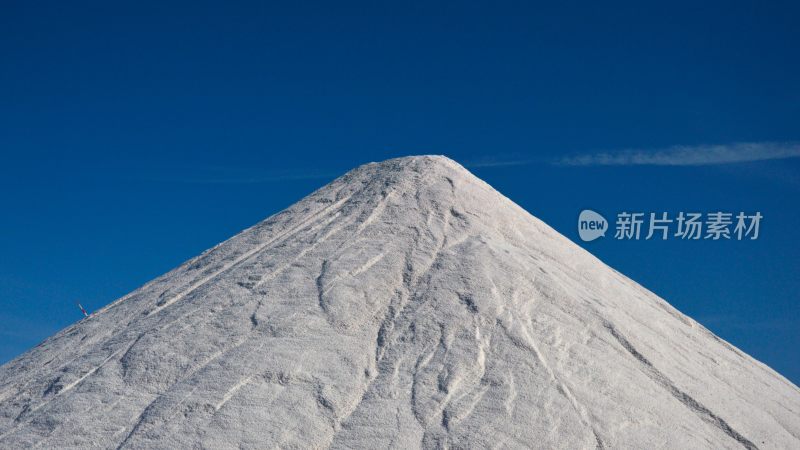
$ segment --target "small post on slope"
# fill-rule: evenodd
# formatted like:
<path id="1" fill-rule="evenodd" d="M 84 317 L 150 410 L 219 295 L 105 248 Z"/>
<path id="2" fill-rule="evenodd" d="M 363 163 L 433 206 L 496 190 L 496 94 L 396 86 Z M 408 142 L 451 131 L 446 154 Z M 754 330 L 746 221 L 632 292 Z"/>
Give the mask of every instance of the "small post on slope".
<path id="1" fill-rule="evenodd" d="M 78 302 L 76 302 L 78 306 L 84 315 L 85 317 L 89 317 L 89 315 L 82 305 Z"/>

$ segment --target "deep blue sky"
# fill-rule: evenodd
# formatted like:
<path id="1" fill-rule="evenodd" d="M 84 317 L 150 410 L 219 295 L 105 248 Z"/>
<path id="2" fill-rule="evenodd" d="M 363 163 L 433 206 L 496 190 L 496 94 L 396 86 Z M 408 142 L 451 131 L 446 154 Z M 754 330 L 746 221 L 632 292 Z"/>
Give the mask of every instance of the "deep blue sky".
<path id="1" fill-rule="evenodd" d="M 93 311 L 207 248 L 287 206 L 357 164 L 410 154 L 443 153 L 465 164 L 480 177 L 575 241 L 578 211 L 590 207 L 611 217 L 619 211 L 760 211 L 764 216 L 760 240 L 747 242 L 615 241 L 607 238 L 581 245 L 742 349 L 800 384 L 800 243 L 800 158 L 695 166 L 558 166 L 550 163 L 566 156 L 639 149 L 645 153 L 678 145 L 701 152 L 700 145 L 771 142 L 782 148 L 800 140 L 800 12 L 796 3 L 687 2 L 653 5 L 594 2 L 548 5 L 521 3 L 424 2 L 296 4 L 103 2 L 4 2 L 0 16 L 0 322 L 0 363 L 9 360 L 80 317 L 75 299 Z"/>

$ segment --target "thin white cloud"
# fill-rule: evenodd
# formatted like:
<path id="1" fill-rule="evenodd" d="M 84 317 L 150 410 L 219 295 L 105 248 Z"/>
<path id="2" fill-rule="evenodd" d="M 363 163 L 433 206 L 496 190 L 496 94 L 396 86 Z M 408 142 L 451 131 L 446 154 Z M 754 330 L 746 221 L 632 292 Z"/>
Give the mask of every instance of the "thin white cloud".
<path id="1" fill-rule="evenodd" d="M 681 166 L 698 166 L 728 164 L 792 158 L 800 157 L 800 143 L 790 142 L 750 142 L 719 145 L 675 146 L 664 149 L 648 151 L 644 150 L 627 150 L 616 152 L 605 152 L 572 156 L 556 160 L 554 164 L 568 166 L 613 166 L 636 165 Z"/>

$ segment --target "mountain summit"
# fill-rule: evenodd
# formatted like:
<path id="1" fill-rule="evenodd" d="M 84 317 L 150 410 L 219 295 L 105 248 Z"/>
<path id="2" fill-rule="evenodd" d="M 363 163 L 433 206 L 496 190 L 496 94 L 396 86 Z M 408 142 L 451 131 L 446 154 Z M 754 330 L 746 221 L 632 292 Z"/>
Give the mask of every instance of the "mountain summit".
<path id="1" fill-rule="evenodd" d="M 504 448 L 800 448 L 800 390 L 769 368 L 728 344 L 639 285 L 610 268 L 491 188 L 451 159 L 424 155 L 368 164 L 351 171 L 282 212 L 242 232 L 69 327 L 0 368 L 0 447 L 5 448 L 377 448 L 499 447 Z"/>

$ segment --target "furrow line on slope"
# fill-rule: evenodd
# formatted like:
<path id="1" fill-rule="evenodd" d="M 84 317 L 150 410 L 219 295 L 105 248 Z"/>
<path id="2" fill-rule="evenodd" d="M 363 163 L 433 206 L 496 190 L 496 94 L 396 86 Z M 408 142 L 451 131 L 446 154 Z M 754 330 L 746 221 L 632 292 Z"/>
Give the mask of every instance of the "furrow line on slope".
<path id="1" fill-rule="evenodd" d="M 379 374 L 379 367 L 382 356 L 380 353 L 381 330 L 379 329 L 376 346 L 375 365 L 374 369 L 370 371 L 368 379 L 365 384 L 364 388 L 357 402 L 356 402 L 340 417 L 336 419 L 333 425 L 334 431 L 330 438 L 330 441 L 326 447 L 330 446 L 334 439 L 336 434 L 341 427 L 358 408 L 363 402 L 373 383 L 377 378 Z M 402 298 L 404 295 L 399 289 L 395 292 L 398 298 Z M 389 305 L 388 309 L 390 310 L 389 315 L 393 309 L 392 305 Z"/>
<path id="2" fill-rule="evenodd" d="M 62 388 L 49 400 L 39 405 L 31 410 L 30 413 L 32 413 L 49 403 L 58 397 L 69 391 L 85 380 L 87 378 L 97 372 L 101 368 L 109 361 L 123 350 L 123 348 L 120 348 L 104 359 L 102 363 L 90 370 L 85 374 L 80 377 L 74 381 L 66 385 Z M 130 344 L 126 349 L 126 351 L 130 348 Z"/>
<path id="3" fill-rule="evenodd" d="M 335 429 L 339 429 L 344 422 L 355 412 L 363 401 L 372 384 L 378 376 L 379 366 L 384 354 L 385 348 L 391 345 L 388 341 L 388 335 L 394 328 L 394 324 L 398 317 L 405 311 L 410 299 L 418 289 L 418 285 L 424 277 L 440 258 L 442 249 L 445 247 L 447 241 L 446 234 L 447 225 L 450 221 L 448 216 L 442 235 L 442 240 L 432 256 L 430 264 L 416 277 L 412 278 L 411 272 L 411 250 L 405 254 L 405 271 L 402 278 L 404 282 L 415 285 L 413 289 L 407 289 L 405 294 L 398 288 L 397 293 L 399 310 L 390 304 L 385 317 L 380 326 L 376 340 L 375 371 L 371 375 L 359 400 L 348 412 L 339 419 L 335 425 Z M 418 237 L 412 248 L 416 247 L 419 244 Z M 401 299 L 407 298 L 405 302 Z M 330 437 L 333 441 L 334 436 Z"/>
<path id="4" fill-rule="evenodd" d="M 440 334 L 436 345 L 431 348 L 426 347 L 422 349 L 415 363 L 412 375 L 410 396 L 409 401 L 409 406 L 413 416 L 421 428 L 425 430 L 429 423 L 419 410 L 417 406 L 419 403 L 418 385 L 419 385 L 417 377 L 425 368 L 427 368 L 439 349 L 446 349 L 445 340 L 445 332 L 443 324 L 439 324 Z"/>
<path id="5" fill-rule="evenodd" d="M 431 255 L 430 262 L 419 274 L 415 276 L 410 272 L 408 276 L 408 284 L 412 286 L 408 291 L 408 300 L 413 299 L 418 293 L 421 284 L 432 268 L 436 266 L 448 245 L 448 237 L 447 233 L 450 228 L 450 215 L 444 214 L 443 223 L 441 232 L 442 238 L 438 245 Z M 411 302 L 406 300 L 401 306 L 401 308 L 393 318 L 390 331 L 394 329 L 394 323 L 398 317 L 404 316 Z M 391 343 L 385 343 L 384 348 L 394 343 L 394 338 Z M 418 238 L 414 245 L 418 245 Z M 408 261 L 406 267 L 410 267 Z M 407 261 L 411 258 L 407 256 Z M 430 220 L 430 215 L 427 220 Z"/>
<path id="6" fill-rule="evenodd" d="M 383 212 L 390 196 L 394 195 L 394 191 L 390 191 L 389 194 L 386 194 L 371 211 L 367 219 L 359 224 L 353 236 L 356 237 L 361 235 L 366 226 L 374 222 L 375 218 Z M 360 266 L 348 272 L 346 275 L 350 277 L 357 276 L 366 271 L 376 264 L 386 256 L 386 252 L 383 251 Z M 337 283 L 343 277 L 340 275 L 335 276 L 324 288 L 321 285 L 321 275 L 317 278 L 320 305 L 322 305 L 322 297 L 328 293 Z M 345 245 L 340 251 L 353 245 L 353 242 Z M 324 264 L 329 261 L 323 261 Z"/>
<path id="7" fill-rule="evenodd" d="M 449 433 L 450 428 L 470 415 L 479 401 L 488 390 L 488 386 L 481 387 L 481 383 L 486 374 L 486 353 L 490 345 L 492 333 L 487 337 L 482 337 L 480 326 L 476 318 L 475 338 L 478 345 L 477 368 L 474 372 L 468 370 L 466 375 L 451 386 L 448 386 L 446 395 L 439 403 L 436 414 L 441 417 L 440 424 Z M 459 414 L 452 415 L 448 407 L 452 405 L 457 408 L 463 399 L 467 403 L 466 407 L 460 411 L 454 411 Z M 472 381 L 471 386 L 462 386 L 466 380 L 467 384 Z M 493 329 L 497 326 L 496 322 Z M 473 398 L 468 399 L 469 395 Z"/>
<path id="8" fill-rule="evenodd" d="M 215 411 L 219 411 L 239 390 L 251 382 L 253 376 L 251 375 L 244 378 L 238 382 L 232 387 L 225 392 L 221 401 L 217 403 L 214 407 Z"/>
<path id="9" fill-rule="evenodd" d="M 63 428 L 68 424 L 72 424 L 76 422 L 80 422 L 80 418 L 76 417 L 69 421 L 63 422 L 58 425 L 44 437 L 36 442 L 31 448 L 38 448 L 44 444 L 48 439 L 54 435 L 56 431 Z M 110 405 L 103 409 L 103 414 L 98 415 L 102 417 L 104 413 L 113 410 L 125 397 L 121 397 Z M 92 405 L 82 412 L 81 416 L 86 413 L 95 409 L 96 407 Z M 92 442 L 97 448 L 104 448 L 98 444 L 93 439 L 89 438 Z M 85 434 L 81 437 L 87 437 Z"/>
<path id="10" fill-rule="evenodd" d="M 723 419 L 714 413 L 687 393 L 681 390 L 665 375 L 661 372 L 643 355 L 618 331 L 614 325 L 606 321 L 604 325 L 614 339 L 630 354 L 641 364 L 644 371 L 652 380 L 662 387 L 701 419 L 717 428 L 729 437 L 733 439 L 749 450 L 757 450 L 757 446 L 734 429 Z"/>
<path id="11" fill-rule="evenodd" d="M 147 316 L 151 316 L 180 300 L 220 275 L 227 272 L 233 268 L 246 261 L 259 252 L 267 248 L 275 242 L 296 232 L 301 230 L 329 210 L 337 208 L 351 198 L 347 196 L 315 213 L 295 226 L 262 244 L 259 245 L 241 255 L 218 270 L 212 273 L 192 284 L 189 288 L 173 297 L 149 312 Z"/>
<path id="12" fill-rule="evenodd" d="M 394 331 L 395 322 L 398 318 L 405 315 L 408 309 L 412 299 L 418 295 L 421 284 L 429 272 L 439 261 L 442 257 L 443 253 L 448 246 L 448 237 L 447 233 L 450 228 L 450 215 L 444 214 L 443 224 L 441 233 L 442 238 L 437 247 L 431 256 L 430 262 L 420 274 L 408 282 L 414 286 L 409 290 L 408 299 L 402 306 L 401 310 L 392 318 L 392 325 L 388 332 Z M 426 429 L 427 425 L 426 421 L 419 415 L 415 405 L 416 402 L 415 397 L 416 376 L 421 366 L 426 366 L 433 357 L 436 350 L 434 349 L 425 357 L 418 359 L 415 369 L 412 382 L 412 391 L 411 406 L 412 414 L 423 429 Z M 440 346 L 444 345 L 445 331 L 440 324 Z M 397 337 L 395 336 L 390 343 L 384 343 L 384 349 L 395 343 Z M 430 227 L 430 222 L 432 215 L 429 213 L 425 223 Z M 422 436 L 423 442 L 428 431 L 425 431 Z M 444 409 L 444 405 L 438 413 L 440 416 Z"/>
<path id="13" fill-rule="evenodd" d="M 361 222 L 358 227 L 355 234 L 358 235 L 368 226 L 373 223 L 376 217 L 383 213 L 388 203 L 390 198 L 396 193 L 392 190 L 384 196 L 373 209 L 364 221 Z"/>
<path id="14" fill-rule="evenodd" d="M 353 277 L 357 276 L 367 271 L 380 261 L 386 256 L 386 252 L 380 252 L 380 253 L 367 261 L 366 262 L 349 273 L 350 276 Z"/>
<path id="15" fill-rule="evenodd" d="M 253 380 L 257 375 L 257 373 L 253 373 L 243 378 L 227 390 L 223 396 L 222 400 L 215 405 L 215 412 L 222 408 L 227 402 L 231 400 L 238 391 L 253 381 Z M 259 345 L 248 351 L 244 358 L 247 362 L 252 361 L 251 355 L 260 351 L 266 344 L 266 340 L 262 339 Z M 248 370 L 253 371 L 252 367 L 248 363 Z M 243 342 L 247 340 L 246 338 Z"/>
<path id="16" fill-rule="evenodd" d="M 182 378 L 176 381 L 163 392 L 167 392 L 175 386 L 185 381 L 190 379 L 197 373 L 209 364 L 228 352 L 239 347 L 249 339 L 246 337 L 235 344 L 227 348 L 218 350 L 201 364 L 193 368 Z M 159 393 L 153 399 L 142 411 L 138 416 L 135 423 L 128 434 L 122 442 L 118 445 L 117 450 L 121 449 L 134 434 L 143 423 L 144 419 L 148 418 L 148 411 L 155 406 L 157 401 L 168 396 L 164 393 Z M 196 389 L 196 386 L 190 393 L 183 397 L 178 404 L 170 408 L 170 412 L 181 405 Z M 258 347 L 261 348 L 263 344 Z"/>
<path id="17" fill-rule="evenodd" d="M 330 315 L 324 299 L 325 291 L 323 287 L 323 279 L 327 272 L 329 263 L 328 259 L 324 259 L 322 262 L 320 271 L 319 275 L 315 278 L 315 283 L 317 290 L 317 298 L 319 309 L 327 315 L 325 316 Z"/>
<path id="18" fill-rule="evenodd" d="M 347 196 L 330 205 L 329 205 L 305 219 L 299 224 L 279 234 L 273 238 L 241 256 L 218 271 L 204 278 L 199 282 L 194 284 L 188 290 L 181 293 L 155 310 L 151 311 L 148 315 L 149 316 L 174 303 L 213 279 L 223 273 L 242 263 L 260 251 L 279 240 L 289 236 L 293 233 L 302 229 L 331 209 L 335 209 L 349 200 L 352 196 Z M 78 382 L 82 381 L 87 376 L 91 375 L 91 373 L 83 377 Z M 145 305 L 144 310 L 150 305 Z M 32 412 L 40 407 L 36 407 Z"/>
<path id="19" fill-rule="evenodd" d="M 326 295 L 332 289 L 344 278 L 350 278 L 355 277 L 367 271 L 380 261 L 385 258 L 387 252 L 380 252 L 379 254 L 371 258 L 358 267 L 342 275 L 336 275 L 321 291 L 321 295 Z M 323 263 L 327 262 L 329 260 L 325 260 Z"/>
<path id="20" fill-rule="evenodd" d="M 332 204 L 325 207 L 306 218 L 299 224 L 281 232 L 264 244 L 260 246 L 262 250 L 279 239 L 286 237 L 295 231 L 308 224 L 332 208 L 340 206 L 351 198 L 353 194 L 346 196 Z M 93 316 L 96 316 L 119 304 L 126 299 L 159 281 L 161 277 L 147 283 L 137 290 L 126 295 L 97 311 Z M 223 245 L 225 243 L 220 243 L 198 256 L 181 265 L 183 267 L 198 259 Z M 137 317 L 151 306 L 145 301 L 144 305 L 131 315 L 131 317 Z M 226 269 L 222 269 L 206 279 L 207 282 L 226 271 Z M 60 366 L 61 368 L 82 356 L 78 354 L 68 362 Z M 244 258 L 240 257 L 233 264 L 238 264 L 249 258 Z M 123 331 L 122 330 L 112 334 L 109 338 L 113 338 Z M 72 325 L 61 333 L 67 332 L 76 326 Z M 185 291 L 177 295 L 184 296 L 190 292 Z M 30 379 L 19 389 L 22 389 L 30 383 Z M 201 286 L 197 285 L 189 289 L 194 290 Z M 153 315 L 156 311 L 151 311 L 147 316 Z M 335 196 L 339 194 L 342 190 L 337 190 Z M 157 310 L 161 310 L 168 305 L 164 305 Z M 256 249 L 250 256 L 258 252 Z"/>
<path id="21" fill-rule="evenodd" d="M 604 444 L 598 434 L 597 430 L 591 425 L 586 408 L 582 405 L 574 395 L 568 385 L 563 381 L 560 378 L 552 368 L 525 326 L 520 326 L 521 333 L 524 340 L 524 344 L 542 366 L 550 379 L 556 386 L 557 391 L 566 399 L 577 414 L 580 421 L 587 429 L 591 431 L 596 443 L 597 448 L 604 448 Z M 500 321 L 501 329 L 508 335 L 512 342 L 516 340 L 509 332 L 506 326 Z M 532 328 L 532 323 L 528 319 L 527 326 Z"/>
<path id="22" fill-rule="evenodd" d="M 0 436 L 0 441 L 1 441 L 24 423 L 22 421 L 22 416 L 32 414 L 53 401 L 59 397 L 59 396 L 75 387 L 87 378 L 95 373 L 109 361 L 123 350 L 123 348 L 120 348 L 107 357 L 102 363 L 90 370 L 85 374 L 62 388 L 49 399 L 43 402 L 31 409 L 23 409 L 17 416 L 12 426 L 2 434 Z M 133 344 L 124 349 L 128 352 L 127 351 Z"/>
<path id="23" fill-rule="evenodd" d="M 255 284 L 252 288 L 254 290 L 262 286 L 266 283 L 272 280 L 284 271 L 319 245 L 324 242 L 331 236 L 346 226 L 345 223 L 327 231 L 323 237 L 314 241 L 314 243 L 309 246 L 307 246 L 301 251 L 290 261 L 273 270 L 266 276 Z M 337 212 L 325 221 L 325 223 L 320 225 L 322 227 L 327 226 L 337 218 L 340 212 Z"/>
<path id="24" fill-rule="evenodd" d="M 37 442 L 32 448 L 37 448 L 41 445 L 58 430 L 63 428 L 70 423 L 78 422 L 80 419 L 74 416 L 72 419 L 61 423 L 58 425 L 44 437 Z M 126 349 L 124 353 L 119 358 L 120 363 L 124 366 L 123 362 L 133 347 L 143 338 L 144 334 L 140 334 Z M 121 396 L 115 401 L 104 409 L 104 413 L 113 410 L 119 403 L 125 399 L 125 396 Z M 94 409 L 94 406 L 90 406 L 84 413 Z M 101 448 L 98 444 L 99 449 Z"/>
<path id="25" fill-rule="evenodd" d="M 273 280 L 285 270 L 294 265 L 297 261 L 326 240 L 332 235 L 340 231 L 348 225 L 344 224 L 330 230 L 321 238 L 315 241 L 312 245 L 305 248 L 299 253 L 289 262 L 280 266 L 272 271 L 249 289 L 254 290 Z M 321 280 L 329 263 L 329 260 L 324 260 L 322 269 L 320 274 L 315 281 L 317 286 L 318 294 L 318 302 L 321 309 L 327 313 L 327 309 L 324 304 L 323 297 L 325 292 L 321 291 Z M 253 323 L 257 322 L 256 313 L 264 301 L 258 299 L 258 303 L 254 311 L 250 316 Z M 338 212 L 323 225 L 323 227 L 331 222 L 338 216 Z M 252 300 L 241 304 L 244 305 L 249 304 Z M 344 247 L 352 246 L 351 242 Z"/>
<path id="26" fill-rule="evenodd" d="M 26 381 L 17 387 L 10 387 L 9 390 L 14 389 L 16 390 L 14 396 L 18 395 L 29 385 L 38 379 L 39 375 L 43 374 L 49 367 L 38 367 L 35 375 L 28 376 Z M 58 368 L 60 370 L 72 363 L 83 356 L 82 354 L 75 352 L 75 355 L 62 363 Z M 67 333 L 75 328 L 79 324 L 85 320 L 89 320 L 86 318 L 80 320 L 75 324 L 71 325 L 63 330 L 59 334 Z M 55 372 L 55 370 L 50 366 L 51 371 Z M 0 400 L 0 405 L 1 405 L 4 400 Z M 59 356 L 55 355 L 53 360 Z M 41 346 L 45 343 L 43 342 L 40 346 Z"/>
<path id="27" fill-rule="evenodd" d="M 263 279 L 251 289 L 254 289 L 260 285 L 274 278 L 288 268 L 298 260 L 334 233 L 339 228 L 331 230 L 322 238 L 318 240 L 311 246 L 306 248 L 302 251 L 291 261 L 283 265 L 269 274 L 267 278 Z M 161 329 L 165 329 L 174 323 L 181 321 L 185 318 L 204 308 L 202 307 L 197 307 L 184 314 L 181 315 L 170 321 L 162 326 Z M 319 226 L 324 226 L 330 223 L 338 216 L 338 211 L 322 225 Z M 273 243 L 278 239 L 289 236 L 282 235 L 272 240 L 269 243 Z M 179 332 L 194 325 L 190 323 L 185 325 Z M 251 323 L 253 320 L 255 311 L 251 316 Z M 347 197 L 341 200 L 346 200 L 350 198 Z M 259 305 L 261 302 L 259 299 Z"/>

